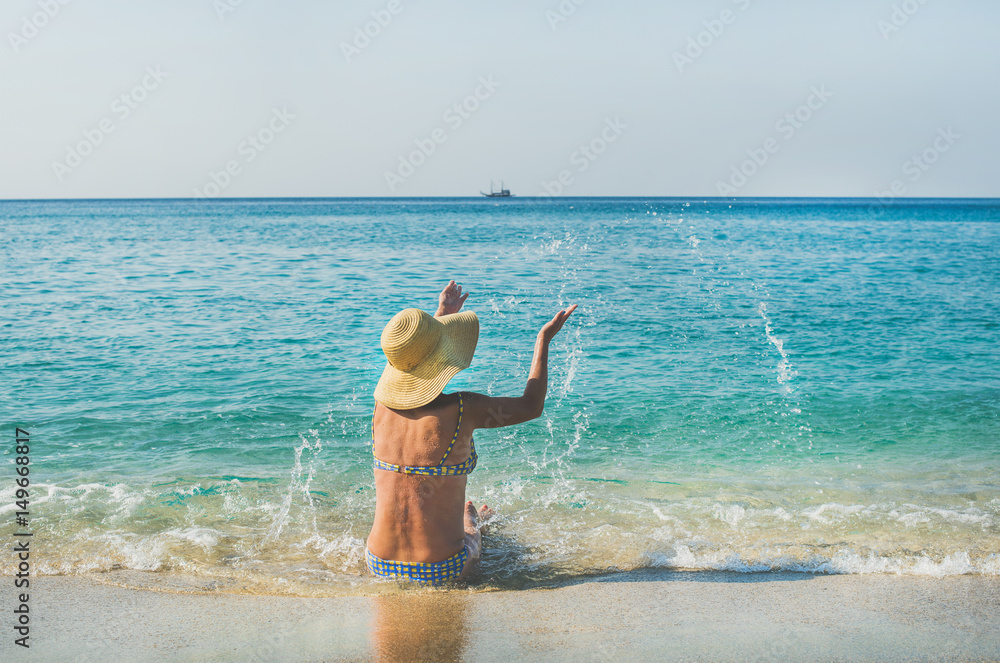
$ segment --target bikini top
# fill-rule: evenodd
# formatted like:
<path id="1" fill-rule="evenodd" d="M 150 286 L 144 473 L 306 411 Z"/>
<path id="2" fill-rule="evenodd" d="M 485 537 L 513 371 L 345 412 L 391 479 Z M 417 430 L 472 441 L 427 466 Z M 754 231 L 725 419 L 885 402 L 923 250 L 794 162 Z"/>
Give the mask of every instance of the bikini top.
<path id="1" fill-rule="evenodd" d="M 435 466 L 407 466 L 388 463 L 375 457 L 373 468 L 405 474 L 431 476 L 445 476 L 468 475 L 475 469 L 478 460 L 474 440 L 471 440 L 471 453 L 469 458 L 462 463 L 450 465 L 444 465 L 457 439 L 462 420 L 464 405 L 461 393 L 459 393 L 459 408 L 458 423 L 450 443 L 441 461 Z M 373 455 L 374 457 L 374 413 L 373 411 L 372 428 Z"/>

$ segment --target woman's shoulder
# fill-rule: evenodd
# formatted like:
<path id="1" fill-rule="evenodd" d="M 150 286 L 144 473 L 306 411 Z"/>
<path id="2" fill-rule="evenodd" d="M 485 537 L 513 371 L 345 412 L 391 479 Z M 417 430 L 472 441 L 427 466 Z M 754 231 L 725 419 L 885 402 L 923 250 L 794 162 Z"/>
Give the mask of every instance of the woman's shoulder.
<path id="1" fill-rule="evenodd" d="M 464 390 L 445 395 L 449 397 L 449 404 L 454 404 L 461 403 L 467 407 L 471 405 L 480 404 L 489 400 L 491 397 L 487 395 L 471 391 L 464 391 Z"/>

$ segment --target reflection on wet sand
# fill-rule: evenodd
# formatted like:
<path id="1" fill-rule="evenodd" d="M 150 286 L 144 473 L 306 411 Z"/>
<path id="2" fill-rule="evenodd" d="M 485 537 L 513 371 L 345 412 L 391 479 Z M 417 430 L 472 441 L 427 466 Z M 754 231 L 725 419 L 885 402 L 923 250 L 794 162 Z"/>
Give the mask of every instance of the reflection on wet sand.
<path id="1" fill-rule="evenodd" d="M 377 661 L 462 661 L 467 641 L 466 618 L 468 597 L 449 591 L 420 590 L 399 595 L 375 597 L 373 617 L 370 633 L 373 654 Z"/>

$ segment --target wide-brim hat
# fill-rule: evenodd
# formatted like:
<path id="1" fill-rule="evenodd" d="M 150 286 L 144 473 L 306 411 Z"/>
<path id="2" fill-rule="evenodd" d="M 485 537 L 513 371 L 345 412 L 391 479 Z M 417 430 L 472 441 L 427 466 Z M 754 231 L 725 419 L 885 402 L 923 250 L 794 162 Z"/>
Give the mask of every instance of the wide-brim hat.
<path id="1" fill-rule="evenodd" d="M 381 347 L 388 361 L 374 392 L 375 399 L 386 406 L 395 409 L 413 409 L 432 402 L 456 374 L 469 367 L 477 345 L 479 333 L 479 321 L 475 312 L 461 312 L 436 318 L 419 309 L 411 308 L 396 314 L 386 326 L 381 335 Z"/>

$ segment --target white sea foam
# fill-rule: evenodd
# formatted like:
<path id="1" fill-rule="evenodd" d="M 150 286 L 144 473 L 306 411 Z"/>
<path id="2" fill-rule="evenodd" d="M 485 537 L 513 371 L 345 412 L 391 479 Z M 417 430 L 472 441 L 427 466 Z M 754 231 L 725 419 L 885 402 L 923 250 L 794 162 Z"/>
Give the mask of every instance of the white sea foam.
<path id="1" fill-rule="evenodd" d="M 826 503 L 817 507 L 804 509 L 802 513 L 806 518 L 825 524 L 864 512 L 870 508 L 863 505 L 844 505 L 836 503 Z"/>
<path id="2" fill-rule="evenodd" d="M 752 558 L 734 551 L 693 552 L 687 545 L 678 544 L 666 552 L 649 554 L 649 566 L 682 570 L 708 570 L 747 573 L 773 572 L 778 571 L 831 574 L 887 574 L 941 577 L 975 574 L 980 575 L 1000 575 L 1000 561 L 993 556 L 974 563 L 967 552 L 958 552 L 936 559 L 926 556 L 911 556 L 889 557 L 872 553 L 862 555 L 849 550 L 838 551 L 830 558 L 814 556 L 808 559 L 802 559 L 793 555 L 779 553 Z"/>
<path id="3" fill-rule="evenodd" d="M 716 504 L 713 508 L 713 516 L 719 520 L 728 524 L 733 527 L 737 527 L 740 521 L 744 519 L 747 512 L 742 506 L 735 504 L 725 505 Z"/>
<path id="4" fill-rule="evenodd" d="M 119 567 L 135 570 L 148 571 L 157 571 L 161 569 L 166 558 L 166 537 L 154 535 L 142 536 L 128 533 L 114 532 L 108 532 L 95 536 L 96 541 L 102 544 L 105 551 L 103 556 L 95 557 L 91 563 L 103 565 L 104 570 Z"/>
<path id="5" fill-rule="evenodd" d="M 130 517 L 145 499 L 142 490 L 122 483 L 112 484 L 86 483 L 71 487 L 42 483 L 32 484 L 31 505 L 36 508 L 49 503 L 78 503 L 95 502 L 100 505 L 114 509 L 114 517 Z M 18 508 L 14 503 L 15 487 L 0 490 L 0 514 L 12 511 Z"/>
<path id="6" fill-rule="evenodd" d="M 222 532 L 209 528 L 202 528 L 195 527 L 184 529 L 173 529 L 163 532 L 164 536 L 176 538 L 194 543 L 202 547 L 206 552 L 218 545 Z"/>
<path id="7" fill-rule="evenodd" d="M 970 509 L 966 511 L 959 511 L 929 507 L 923 507 L 907 504 L 899 509 L 895 509 L 889 513 L 899 522 L 910 527 L 921 524 L 934 522 L 935 518 L 948 522 L 964 524 L 977 524 L 989 527 L 994 522 L 994 518 L 978 509 Z"/>
<path id="8" fill-rule="evenodd" d="M 521 476 L 470 484 L 470 497 L 485 501 L 502 513 L 503 536 L 493 554 L 506 566 L 490 571 L 507 579 L 532 574 L 535 568 L 556 569 L 561 578 L 600 569 L 627 569 L 645 566 L 751 572 L 782 570 L 818 573 L 891 573 L 935 577 L 967 574 L 1000 575 L 998 516 L 999 499 L 975 504 L 945 495 L 931 504 L 887 500 L 852 504 L 841 491 L 829 490 L 825 503 L 811 503 L 817 492 L 809 485 L 798 497 L 785 493 L 778 505 L 759 493 L 721 500 L 722 492 L 701 493 L 698 486 L 667 488 L 639 481 L 612 485 L 574 479 L 573 454 L 589 427 L 585 410 L 576 411 L 575 432 L 553 428 L 543 461 L 535 470 L 546 477 L 540 482 L 527 467 Z M 300 439 L 289 479 L 278 486 L 247 482 L 155 487 L 91 483 L 73 487 L 47 486 L 39 494 L 50 502 L 39 521 L 49 546 L 40 573 L 76 573 L 122 569 L 220 574 L 287 574 L 291 582 L 324 570 L 354 576 L 362 566 L 363 540 L 359 537 L 371 523 L 371 492 L 335 490 L 335 510 L 319 508 L 327 498 L 316 498 L 311 490 L 321 444 L 318 433 L 312 430 Z"/>

